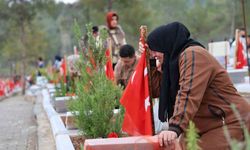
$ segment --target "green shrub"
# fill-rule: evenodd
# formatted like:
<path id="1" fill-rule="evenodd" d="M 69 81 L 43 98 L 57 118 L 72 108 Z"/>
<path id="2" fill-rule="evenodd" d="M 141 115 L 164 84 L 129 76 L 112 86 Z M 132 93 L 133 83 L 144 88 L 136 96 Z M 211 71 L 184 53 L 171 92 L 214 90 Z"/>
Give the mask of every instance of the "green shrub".
<path id="1" fill-rule="evenodd" d="M 197 133 L 197 128 L 196 130 L 195 125 L 191 120 L 189 123 L 189 127 L 188 127 L 186 136 L 187 150 L 198 150 L 200 149 L 198 145 L 198 137 L 199 137 Z"/>
<path id="2" fill-rule="evenodd" d="M 73 101 L 70 101 L 69 106 L 70 111 L 72 111 L 76 118 L 76 122 L 79 129 L 86 138 L 90 138 L 105 137 L 111 132 L 115 132 L 119 135 L 121 130 L 121 125 L 123 117 L 123 111 L 117 114 L 113 113 L 114 108 L 120 105 L 119 100 L 121 96 L 122 89 L 114 84 L 115 83 L 107 78 L 104 69 L 104 65 L 106 61 L 105 54 L 104 40 L 107 34 L 104 30 L 100 30 L 100 39 L 96 40 L 92 35 L 91 29 L 91 25 L 87 25 L 88 37 L 88 47 L 81 56 L 79 63 L 80 76 L 76 83 L 76 91 L 77 99 Z M 75 28 L 80 26 L 75 25 Z M 80 31 L 76 29 L 75 31 Z"/>
<path id="3" fill-rule="evenodd" d="M 59 82 L 59 88 L 57 83 L 56 85 L 55 88 L 56 89 L 55 96 L 56 97 L 62 97 L 66 96 L 67 90 L 66 84 L 65 84 L 63 79 L 62 78 Z"/>

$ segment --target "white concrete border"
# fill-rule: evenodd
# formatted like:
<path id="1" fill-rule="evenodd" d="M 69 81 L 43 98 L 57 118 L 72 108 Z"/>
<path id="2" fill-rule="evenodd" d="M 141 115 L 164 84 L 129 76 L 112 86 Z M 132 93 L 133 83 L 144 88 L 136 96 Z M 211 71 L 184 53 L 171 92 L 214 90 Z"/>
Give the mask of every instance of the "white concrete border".
<path id="1" fill-rule="evenodd" d="M 74 150 L 74 148 L 69 136 L 70 135 L 63 134 L 59 134 L 61 135 L 57 135 L 56 140 L 56 144 L 57 150 Z"/>
<path id="2" fill-rule="evenodd" d="M 250 87 L 249 78 L 247 75 L 245 78 L 245 83 L 234 84 L 234 85 L 238 92 L 250 93 Z"/>
<path id="3" fill-rule="evenodd" d="M 52 130 L 56 144 L 56 149 L 59 150 L 75 150 L 73 145 L 68 134 L 68 132 L 63 123 L 58 113 L 55 111 L 50 102 L 50 97 L 47 89 L 43 89 L 42 93 L 43 97 L 43 107 L 47 114 L 48 118 L 49 118 Z"/>

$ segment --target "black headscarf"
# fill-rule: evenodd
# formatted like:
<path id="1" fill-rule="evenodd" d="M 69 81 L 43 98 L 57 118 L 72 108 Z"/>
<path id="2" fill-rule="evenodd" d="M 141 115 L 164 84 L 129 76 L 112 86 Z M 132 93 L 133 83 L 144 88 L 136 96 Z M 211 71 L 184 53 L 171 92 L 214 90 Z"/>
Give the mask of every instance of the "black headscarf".
<path id="1" fill-rule="evenodd" d="M 180 54 L 188 47 L 194 45 L 198 45 L 204 47 L 204 46 L 190 38 L 190 33 L 186 27 L 182 24 L 178 22 L 174 22 L 169 24 L 161 26 L 152 31 L 149 35 L 147 39 L 148 46 L 152 51 L 156 51 L 164 53 L 164 61 L 162 65 L 163 74 L 161 84 L 160 94 L 159 111 L 159 119 L 164 122 L 167 118 L 169 118 L 173 115 L 175 100 L 177 93 L 179 89 L 179 68 L 178 63 Z"/>

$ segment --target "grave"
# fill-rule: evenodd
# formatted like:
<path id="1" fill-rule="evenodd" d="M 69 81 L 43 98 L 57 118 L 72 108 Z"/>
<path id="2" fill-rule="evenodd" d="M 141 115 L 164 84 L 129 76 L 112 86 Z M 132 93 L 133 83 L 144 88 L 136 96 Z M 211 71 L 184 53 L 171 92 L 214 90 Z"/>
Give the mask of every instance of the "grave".
<path id="1" fill-rule="evenodd" d="M 245 77 L 247 76 L 247 72 L 248 72 L 247 68 L 240 69 L 236 69 L 228 68 L 227 71 L 231 79 L 234 84 L 245 83 Z"/>
<path id="2" fill-rule="evenodd" d="M 115 138 L 110 138 L 90 139 L 86 139 L 84 143 L 84 150 L 101 150 L 105 149 L 112 150 L 135 150 L 158 150 L 163 149 L 163 148 L 159 146 L 158 140 L 157 136 L 138 136 L 136 137 Z M 177 139 L 171 147 L 165 147 L 164 150 L 172 150 L 170 149 L 180 150 L 180 148 Z"/>
<path id="3" fill-rule="evenodd" d="M 67 112 L 67 102 L 70 100 L 75 99 L 74 95 L 73 97 L 69 96 L 64 96 L 66 97 L 55 97 L 53 101 L 53 103 L 55 110 L 59 113 Z"/>

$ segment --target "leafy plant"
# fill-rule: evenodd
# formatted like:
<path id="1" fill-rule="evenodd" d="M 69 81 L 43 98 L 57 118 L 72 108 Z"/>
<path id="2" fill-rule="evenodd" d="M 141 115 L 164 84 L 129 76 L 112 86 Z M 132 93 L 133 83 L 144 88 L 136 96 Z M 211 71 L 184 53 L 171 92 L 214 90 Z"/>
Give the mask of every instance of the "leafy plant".
<path id="1" fill-rule="evenodd" d="M 66 84 L 64 82 L 62 78 L 59 83 L 59 87 L 57 86 L 55 86 L 56 92 L 55 93 L 55 97 L 61 97 L 66 96 L 67 90 Z"/>
<path id="2" fill-rule="evenodd" d="M 189 123 L 189 126 L 187 130 L 186 143 L 187 141 L 187 150 L 199 150 L 200 148 L 198 145 L 198 137 L 199 137 L 197 133 L 197 129 L 196 129 L 194 124 L 191 120 Z"/>
<path id="3" fill-rule="evenodd" d="M 80 77 L 76 83 L 76 91 L 77 99 L 69 102 L 69 108 L 75 116 L 77 125 L 79 129 L 85 137 L 90 138 L 105 137 L 111 132 L 115 132 L 120 134 L 123 115 L 123 111 L 115 115 L 113 111 L 119 104 L 119 100 L 121 96 L 122 89 L 120 87 L 116 86 L 114 82 L 108 79 L 107 79 L 104 68 L 106 60 L 105 55 L 105 50 L 104 44 L 107 34 L 104 30 L 100 30 L 100 38 L 96 39 L 96 38 L 92 36 L 91 23 L 87 27 L 88 43 L 88 47 L 85 52 L 81 56 L 79 63 Z"/>

